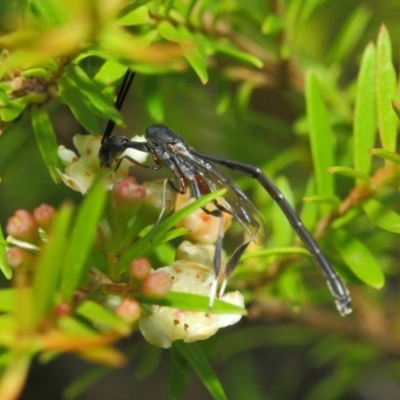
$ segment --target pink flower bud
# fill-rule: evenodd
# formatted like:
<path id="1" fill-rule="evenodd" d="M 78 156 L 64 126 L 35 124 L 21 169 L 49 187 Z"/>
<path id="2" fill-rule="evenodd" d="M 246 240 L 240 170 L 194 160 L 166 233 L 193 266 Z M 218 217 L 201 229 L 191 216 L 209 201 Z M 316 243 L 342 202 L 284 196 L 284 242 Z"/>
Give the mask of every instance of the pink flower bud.
<path id="1" fill-rule="evenodd" d="M 129 177 L 119 182 L 115 183 L 115 184 L 112 190 L 112 201 L 115 208 L 134 208 L 135 211 L 138 206 L 143 202 L 146 196 L 146 192 L 144 187 L 137 184 L 136 180 L 132 177 Z"/>
<path id="2" fill-rule="evenodd" d="M 132 323 L 136 322 L 139 318 L 141 314 L 141 309 L 140 305 L 136 300 L 128 298 L 122 300 L 122 301 L 119 305 L 116 310 L 116 314 L 127 322 Z"/>
<path id="3" fill-rule="evenodd" d="M 146 258 L 139 258 L 133 260 L 130 265 L 130 269 L 129 269 L 131 276 L 137 280 L 143 280 L 150 274 L 151 270 L 151 265 L 148 259 Z"/>
<path id="4" fill-rule="evenodd" d="M 23 268 L 28 269 L 33 266 L 35 260 L 35 256 L 34 256 L 25 250 L 21 248 L 17 247 L 12 247 L 7 250 L 6 256 L 7 264 L 12 268 L 16 269 Z"/>
<path id="5" fill-rule="evenodd" d="M 70 304 L 66 302 L 62 302 L 55 307 L 54 312 L 56 316 L 56 317 L 60 317 L 67 316 L 71 314 L 72 308 Z"/>
<path id="6" fill-rule="evenodd" d="M 9 218 L 6 227 L 6 232 L 10 235 L 19 240 L 25 241 L 31 243 L 38 243 L 40 240 L 38 230 L 39 226 L 32 214 L 25 210 L 21 209 L 17 210 L 13 216 Z"/>
<path id="7" fill-rule="evenodd" d="M 162 298 L 166 296 L 172 286 L 172 282 L 166 272 L 161 271 L 159 272 L 155 272 L 147 277 L 144 281 L 142 287 L 142 293 L 146 296 L 153 298 Z"/>
<path id="8" fill-rule="evenodd" d="M 41 205 L 34 209 L 33 213 L 34 217 L 38 224 L 40 228 L 41 228 L 45 231 L 48 231 L 52 222 L 55 213 L 55 209 L 51 206 L 43 203 Z"/>

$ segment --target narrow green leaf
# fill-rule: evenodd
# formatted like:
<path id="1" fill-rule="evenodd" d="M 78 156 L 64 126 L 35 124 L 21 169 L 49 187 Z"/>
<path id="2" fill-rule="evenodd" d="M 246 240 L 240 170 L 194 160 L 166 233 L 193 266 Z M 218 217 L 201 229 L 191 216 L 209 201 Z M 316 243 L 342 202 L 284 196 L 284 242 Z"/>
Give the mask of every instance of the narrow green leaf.
<path id="1" fill-rule="evenodd" d="M 318 80 L 314 72 L 309 71 L 306 76 L 306 96 L 307 116 L 310 134 L 311 147 L 316 179 L 316 186 L 318 195 L 325 196 L 330 196 L 334 195 L 334 181 L 332 175 L 327 174 L 327 169 L 334 164 L 334 154 L 333 133 L 330 126 L 329 117 L 326 107 L 323 101 Z M 325 206 L 323 209 L 326 212 L 329 208 Z"/>
<path id="2" fill-rule="evenodd" d="M 385 278 L 379 265 L 372 253 L 370 252 L 369 248 L 357 239 L 353 237 L 343 230 L 339 230 L 332 235 L 334 244 L 338 252 L 355 275 L 361 280 L 369 285 L 379 289 L 384 285 Z"/>
<path id="3" fill-rule="evenodd" d="M 142 237 L 130 248 L 122 255 L 119 261 L 120 271 L 124 271 L 127 267 L 132 259 L 144 256 L 150 253 L 158 244 L 161 238 L 183 218 L 202 206 L 219 197 L 221 197 L 227 191 L 223 188 L 222 190 L 208 194 L 181 209 L 170 216 L 158 226 L 155 235 L 150 229 L 147 234 Z"/>
<path id="4" fill-rule="evenodd" d="M 107 194 L 102 180 L 99 178 L 91 188 L 88 194 L 80 207 L 78 214 L 74 223 L 74 228 L 69 239 L 69 245 L 63 260 L 64 266 L 61 285 L 62 293 L 65 299 L 70 300 L 82 277 L 87 259 L 96 234 L 96 228 L 103 211 Z"/>
<path id="5" fill-rule="evenodd" d="M 200 78 L 204 85 L 208 80 L 208 76 L 206 68 L 207 60 L 206 55 L 199 43 L 199 40 L 185 27 L 181 25 L 177 28 L 169 22 L 164 20 L 157 27 L 159 34 L 164 38 L 168 40 L 179 44 L 187 60 Z"/>
<path id="6" fill-rule="evenodd" d="M 335 63 L 340 62 L 349 58 L 350 54 L 354 49 L 357 43 L 360 39 L 371 16 L 371 11 L 364 7 L 360 6 L 355 9 L 355 10 L 346 20 L 336 36 L 336 40 L 330 48 L 330 51 L 327 57 L 330 63 Z"/>
<path id="7" fill-rule="evenodd" d="M 184 398 L 184 394 L 192 374 L 193 370 L 188 361 L 182 356 L 180 352 L 176 350 L 174 346 L 170 348 L 171 361 L 169 367 L 167 381 L 167 391 L 169 400 L 180 400 Z"/>
<path id="8" fill-rule="evenodd" d="M 12 270 L 8 265 L 6 261 L 6 248 L 5 243 L 6 243 L 3 232 L 1 226 L 0 227 L 0 269 L 4 275 L 7 279 L 11 279 L 12 275 Z"/>
<path id="9" fill-rule="evenodd" d="M 370 154 L 386 160 L 391 161 L 397 164 L 400 164 L 400 155 L 397 154 L 397 153 L 377 148 L 379 149 L 372 149 L 370 150 Z"/>
<path id="10" fill-rule="evenodd" d="M 338 207 L 340 205 L 341 201 L 339 197 L 335 196 L 321 196 L 315 195 L 317 196 L 308 196 L 304 198 L 303 197 L 303 201 L 307 203 L 311 202 L 318 203 L 323 203 L 330 204 L 336 207 Z"/>
<path id="11" fill-rule="evenodd" d="M 351 209 L 349 211 L 342 216 L 337 218 L 333 221 L 331 225 L 332 229 L 338 229 L 343 227 L 346 225 L 351 223 L 362 214 L 362 210 L 359 207 Z"/>
<path id="12" fill-rule="evenodd" d="M 70 316 L 64 316 L 59 319 L 57 323 L 57 327 L 64 333 L 70 335 L 88 337 L 94 337 L 99 333 L 91 326 L 90 326 L 80 319 Z"/>
<path id="13" fill-rule="evenodd" d="M 123 77 L 127 70 L 127 66 L 112 60 L 107 60 L 99 69 L 94 77 L 94 81 L 101 85 L 101 86 L 106 87 L 110 85 L 114 82 Z"/>
<path id="14" fill-rule="evenodd" d="M 82 374 L 65 388 L 62 394 L 62 398 L 66 400 L 74 400 L 86 390 L 93 386 L 97 382 L 99 381 L 111 372 L 112 368 L 105 366 L 101 366 L 93 367 L 87 372 Z"/>
<path id="15" fill-rule="evenodd" d="M 377 111 L 379 132 L 382 146 L 385 150 L 392 151 L 396 151 L 397 129 L 397 117 L 391 105 L 391 101 L 398 99 L 396 78 L 396 74 L 392 60 L 392 53 L 390 37 L 386 27 L 382 25 L 378 36 L 377 47 L 377 77 L 376 81 L 377 101 Z"/>
<path id="16" fill-rule="evenodd" d="M 310 253 L 306 249 L 302 247 L 274 247 L 276 248 L 258 250 L 254 251 L 245 252 L 241 258 L 241 260 L 245 260 L 250 258 L 259 257 L 264 257 L 280 255 L 303 255 L 311 257 Z"/>
<path id="17" fill-rule="evenodd" d="M 216 400 L 226 400 L 227 398 L 223 388 L 202 350 L 197 343 L 186 344 L 181 341 L 175 341 L 172 345 L 176 350 L 180 352 L 183 357 L 187 360 L 212 396 Z"/>
<path id="18" fill-rule="evenodd" d="M 264 64 L 260 59 L 253 55 L 245 52 L 238 49 L 231 43 L 225 40 L 221 40 L 217 42 L 216 49 L 220 52 L 228 55 L 241 61 L 243 61 L 257 68 L 262 68 Z"/>
<path id="19" fill-rule="evenodd" d="M 62 98 L 68 106 L 75 117 L 79 122 L 89 133 L 93 134 L 97 134 L 101 131 L 97 120 L 90 103 L 75 83 L 69 78 L 64 74 L 58 81 L 60 93 Z"/>
<path id="20" fill-rule="evenodd" d="M 236 99 L 235 99 L 239 110 L 245 113 L 249 113 L 249 105 L 253 91 L 256 87 L 255 83 L 249 80 L 244 80 L 240 85 L 236 92 Z"/>
<path id="21" fill-rule="evenodd" d="M 311 232 L 313 232 L 317 223 L 318 219 L 318 207 L 316 202 L 304 202 L 304 198 L 312 195 L 315 191 L 315 180 L 312 176 L 308 181 L 305 191 L 301 210 L 299 214 L 301 220 L 306 228 Z"/>
<path id="22" fill-rule="evenodd" d="M 61 181 L 60 177 L 56 170 L 56 168 L 62 169 L 57 150 L 58 146 L 54 130 L 47 112 L 42 108 L 35 106 L 31 110 L 32 120 L 32 125 L 35 136 L 44 161 L 53 179 L 57 183 Z"/>
<path id="23" fill-rule="evenodd" d="M 373 199 L 369 199 L 363 203 L 362 207 L 366 213 L 375 224 L 385 230 L 391 232 L 400 234 L 400 215 L 384 206 L 378 201 Z"/>
<path id="24" fill-rule="evenodd" d="M 87 300 L 77 307 L 76 312 L 79 315 L 84 317 L 90 321 L 96 324 L 103 324 L 107 327 L 112 329 L 124 335 L 128 334 L 131 329 L 128 323 L 120 318 L 113 312 L 105 308 L 99 304 L 93 301 Z"/>
<path id="25" fill-rule="evenodd" d="M 368 152 L 373 146 L 375 140 L 376 130 L 376 102 L 375 98 L 376 94 L 375 88 L 376 74 L 376 53 L 374 45 L 371 42 L 366 48 L 363 54 L 359 73 L 357 81 L 357 89 L 354 118 L 354 141 L 353 152 L 355 169 L 367 175 L 370 173 L 371 165 L 371 158 Z"/>
<path id="26" fill-rule="evenodd" d="M 55 218 L 46 244 L 40 255 L 33 281 L 33 298 L 35 303 L 33 307 L 35 324 L 37 324 L 43 319 L 53 304 L 57 287 L 59 283 L 59 278 L 61 273 L 63 257 L 66 243 L 66 238 L 72 214 L 72 208 L 70 204 L 64 204 L 57 213 Z"/>
<path id="27" fill-rule="evenodd" d="M 170 291 L 163 299 L 153 299 L 140 296 L 136 298 L 142 303 L 165 306 L 184 310 L 209 313 L 209 297 L 193 294 L 192 293 L 176 292 Z M 233 304 L 221 300 L 215 299 L 211 313 L 220 314 L 239 314 L 244 315 L 247 311 L 243 308 Z"/>
<path id="28" fill-rule="evenodd" d="M 123 123 L 123 119 L 121 113 L 116 109 L 114 105 L 101 91 L 93 82 L 82 68 L 75 64 L 70 64 L 65 68 L 67 73 L 70 77 L 80 89 L 87 97 L 90 101 L 92 105 L 99 113 L 103 117 L 107 119 L 111 119 L 121 126 Z"/>
<path id="29" fill-rule="evenodd" d="M 207 63 L 207 56 L 205 50 L 201 44 L 201 39 L 192 34 L 187 28 L 181 25 L 179 28 L 180 34 L 185 38 L 180 44 L 185 57 L 199 77 L 202 83 L 206 84 L 208 80 Z"/>
<path id="30" fill-rule="evenodd" d="M 369 176 L 355 169 L 343 166 L 336 166 L 328 168 L 328 173 L 330 174 L 337 173 L 341 175 L 357 179 L 359 179 L 369 184 L 370 180 Z"/>
<path id="31" fill-rule="evenodd" d="M 164 38 L 170 41 L 180 43 L 183 39 L 180 35 L 177 29 L 169 22 L 165 20 L 164 20 L 158 24 L 157 27 L 159 34 Z"/>
<path id="32" fill-rule="evenodd" d="M 164 106 L 161 83 L 157 77 L 152 76 L 146 77 L 140 80 L 142 92 L 145 94 L 145 104 L 148 111 L 150 115 L 155 121 L 160 122 L 165 119 Z"/>

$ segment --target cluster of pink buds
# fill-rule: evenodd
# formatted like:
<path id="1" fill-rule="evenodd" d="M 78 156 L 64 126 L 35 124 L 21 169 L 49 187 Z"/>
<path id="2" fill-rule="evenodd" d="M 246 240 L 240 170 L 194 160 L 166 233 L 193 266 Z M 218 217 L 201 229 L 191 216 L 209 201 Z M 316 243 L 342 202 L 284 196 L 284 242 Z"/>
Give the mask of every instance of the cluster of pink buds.
<path id="1" fill-rule="evenodd" d="M 7 250 L 7 261 L 11 268 L 29 268 L 33 267 L 36 257 L 34 253 L 38 251 L 47 231 L 49 230 L 55 211 L 53 207 L 46 204 L 42 204 L 31 213 L 26 210 L 22 209 L 17 210 L 14 215 L 9 218 L 6 226 L 7 240 L 12 246 Z"/>

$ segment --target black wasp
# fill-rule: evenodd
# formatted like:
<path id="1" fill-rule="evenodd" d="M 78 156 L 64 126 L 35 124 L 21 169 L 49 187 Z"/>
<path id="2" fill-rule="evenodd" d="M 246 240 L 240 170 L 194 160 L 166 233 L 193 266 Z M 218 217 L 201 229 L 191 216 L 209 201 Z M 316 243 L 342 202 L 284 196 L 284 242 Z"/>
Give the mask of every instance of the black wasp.
<path id="1" fill-rule="evenodd" d="M 216 169 L 212 164 L 218 164 L 256 179 L 278 205 L 323 273 L 330 291 L 334 299 L 339 313 L 344 316 L 352 312 L 350 295 L 347 288 L 322 252 L 315 240 L 304 226 L 300 218 L 286 200 L 278 189 L 258 167 L 198 152 L 192 148 L 175 132 L 163 125 L 152 125 L 146 131 L 146 142 L 133 142 L 122 136 L 111 136 L 114 126 L 114 122 L 110 120 L 103 136 L 99 153 L 100 161 L 102 166 L 110 166 L 128 147 L 151 154 L 156 165 L 150 166 L 144 165 L 129 157 L 125 157 L 133 163 L 146 168 L 157 169 L 165 167 L 171 170 L 177 180 L 177 186 L 169 179 L 170 186 L 179 193 L 186 193 L 188 183 L 195 197 L 199 198 L 206 194 L 224 188 L 228 189 L 222 200 L 214 201 L 215 209 L 210 210 L 203 206 L 204 211 L 222 220 L 222 213 L 228 213 L 238 220 L 250 237 L 234 251 L 223 272 L 224 281 L 222 291 L 225 287 L 227 277 L 233 272 L 246 248 L 251 241 L 262 242 L 264 235 L 264 225 L 263 218 L 249 199 L 239 188 Z M 135 75 L 132 71 L 127 71 L 115 104 L 119 111 Z M 215 294 L 217 282 L 219 276 L 220 252 L 222 245 L 222 227 L 220 237 L 216 244 L 214 267 L 216 277 L 213 290 Z M 117 169 L 122 159 L 117 162 Z"/>

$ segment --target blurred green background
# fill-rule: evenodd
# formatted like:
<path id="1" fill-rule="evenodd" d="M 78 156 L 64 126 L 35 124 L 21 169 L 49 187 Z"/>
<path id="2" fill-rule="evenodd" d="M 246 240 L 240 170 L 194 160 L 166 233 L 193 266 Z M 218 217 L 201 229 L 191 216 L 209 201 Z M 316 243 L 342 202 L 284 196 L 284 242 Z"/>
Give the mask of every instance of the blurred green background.
<path id="1" fill-rule="evenodd" d="M 351 166 L 349 153 L 341 152 L 351 140 L 355 84 L 362 53 L 368 43 L 376 40 L 381 24 L 385 24 L 391 36 L 396 70 L 398 65 L 400 2 L 394 0 L 372 1 L 307 1 L 311 14 L 303 13 L 304 21 L 295 25 L 296 30 L 288 30 L 271 36 L 261 35 L 260 28 L 265 15 L 257 15 L 258 11 L 283 10 L 288 2 L 251 0 L 241 7 L 232 7 L 233 12 L 224 17 L 245 41 L 251 39 L 255 49 L 261 49 L 266 61 L 264 69 L 254 72 L 254 77 L 260 73 L 264 82 L 253 90 L 252 80 L 241 79 L 251 70 L 242 71 L 239 64 L 231 67 L 229 58 L 220 57 L 217 63 L 209 67 L 209 82 L 203 86 L 192 69 L 163 75 L 137 75 L 122 110 L 128 129 L 114 131 L 129 137 L 144 133 L 147 127 L 156 122 L 154 113 L 158 111 L 163 123 L 178 132 L 195 150 L 259 166 L 274 165 L 278 175 L 286 175 L 299 203 L 309 177 L 313 171 L 305 112 L 304 73 L 309 67 L 319 71 L 329 112 L 338 147 L 338 164 Z M 254 322 L 245 319 L 238 325 L 221 332 L 205 344 L 205 349 L 217 347 L 216 369 L 224 385 L 229 399 L 379 400 L 395 400 L 400 398 L 400 362 L 393 348 L 400 348 L 400 344 L 385 348 L 368 339 L 353 342 L 351 333 L 335 323 L 330 333 L 320 332 L 305 321 L 273 321 Z M 56 185 L 50 178 L 29 128 L 0 138 L 0 221 L 3 226 L 16 209 L 23 208 L 30 210 L 44 202 L 57 206 L 67 198 L 78 204 L 82 196 L 60 184 Z M 77 399 L 166 399 L 167 351 L 149 348 L 137 333 L 119 345 L 123 351 L 133 354 L 131 364 L 122 370 L 113 372 L 80 395 Z M 58 399 L 63 388 L 92 367 L 73 356 L 65 355 L 46 366 L 36 360 L 21 400 Z M 392 305 L 398 298 L 398 237 L 392 234 L 382 233 L 376 237 L 388 243 L 389 253 L 380 257 L 391 272 L 390 282 L 383 290 Z M 72 135 L 83 131 L 67 108 L 58 104 L 53 121 L 59 142 L 72 149 Z M 211 397 L 195 376 L 184 399 L 203 400 Z M 360 20 L 347 47 L 340 47 L 340 38 L 352 14 Z M 172 175 L 166 170 L 155 172 L 132 167 L 133 174 L 140 182 Z M 339 176 L 337 191 L 343 197 L 351 189 L 351 182 Z M 253 189 L 254 202 L 262 209 L 266 194 L 258 189 Z M 248 188 L 250 184 L 233 172 L 225 171 L 228 176 Z M 147 108 L 153 93 L 157 93 L 158 108 Z M 88 70 L 97 70 L 96 60 L 89 59 L 84 63 Z M 290 58 L 280 57 L 285 51 L 284 41 L 290 44 Z M 6 2 L 0 5 L 0 13 L 12 12 Z M 380 296 L 371 288 L 370 296 L 374 298 Z M 248 21 L 258 20 L 260 24 L 256 26 Z M 399 199 L 396 195 L 393 199 L 394 208 Z M 400 311 L 396 303 L 391 310 Z"/>

